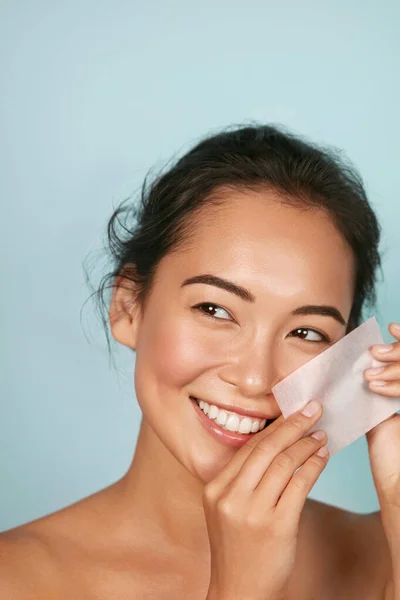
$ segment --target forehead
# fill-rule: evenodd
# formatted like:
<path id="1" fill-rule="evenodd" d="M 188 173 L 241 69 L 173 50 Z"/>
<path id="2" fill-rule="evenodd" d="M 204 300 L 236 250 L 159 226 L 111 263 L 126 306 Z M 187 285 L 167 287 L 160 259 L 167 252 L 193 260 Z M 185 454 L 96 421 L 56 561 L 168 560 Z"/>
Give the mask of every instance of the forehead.
<path id="1" fill-rule="evenodd" d="M 174 257 L 176 273 L 187 274 L 211 273 L 229 278 L 240 284 L 247 284 L 253 290 L 265 291 L 276 296 L 291 296 L 306 295 L 308 300 L 325 298 L 330 300 L 334 299 L 350 311 L 352 301 L 354 258 L 350 247 L 332 222 L 330 216 L 323 211 L 285 205 L 277 194 L 271 191 L 259 192 L 238 192 L 232 191 L 224 195 L 225 202 L 219 206 L 205 206 L 194 218 L 190 247 Z"/>

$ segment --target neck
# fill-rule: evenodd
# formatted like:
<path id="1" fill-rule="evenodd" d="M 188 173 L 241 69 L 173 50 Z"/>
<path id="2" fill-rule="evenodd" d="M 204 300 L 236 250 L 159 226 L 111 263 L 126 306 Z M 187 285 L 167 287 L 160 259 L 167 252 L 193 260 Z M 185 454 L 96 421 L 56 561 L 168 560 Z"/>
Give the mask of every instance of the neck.
<path id="1" fill-rule="evenodd" d="M 162 547 L 177 551 L 181 555 L 183 550 L 188 555 L 208 559 L 210 550 L 202 499 L 204 484 L 201 480 L 195 477 L 182 465 L 176 459 L 157 436 L 143 416 L 133 459 L 129 469 L 122 479 L 113 486 L 117 495 L 118 511 L 127 528 L 129 523 L 133 524 L 137 536 L 137 527 L 153 547 Z"/>

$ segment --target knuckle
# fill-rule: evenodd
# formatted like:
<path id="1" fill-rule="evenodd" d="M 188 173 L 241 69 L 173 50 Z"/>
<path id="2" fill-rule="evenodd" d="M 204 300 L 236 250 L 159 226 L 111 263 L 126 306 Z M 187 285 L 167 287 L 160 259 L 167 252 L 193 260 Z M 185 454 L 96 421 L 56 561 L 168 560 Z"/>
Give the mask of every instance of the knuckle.
<path id="1" fill-rule="evenodd" d="M 307 449 L 311 452 L 313 452 L 320 446 L 321 442 L 315 438 L 310 437 L 312 436 L 306 436 L 302 441 Z"/>
<path id="2" fill-rule="evenodd" d="M 274 447 L 270 440 L 263 440 L 254 446 L 253 451 L 253 452 L 257 452 L 263 455 L 267 454 L 268 455 Z"/>
<path id="3" fill-rule="evenodd" d="M 228 498 L 222 498 L 216 503 L 216 508 L 218 515 L 228 521 L 236 521 L 238 517 L 236 505 Z"/>
<path id="4" fill-rule="evenodd" d="M 259 444 L 258 440 L 254 440 L 254 439 L 252 436 L 245 444 L 245 446 L 252 448 L 258 447 L 257 446 L 258 442 Z"/>
<path id="5" fill-rule="evenodd" d="M 203 489 L 203 496 L 208 498 L 214 496 L 215 493 L 213 484 L 211 483 L 209 483 L 205 485 Z"/>
<path id="6" fill-rule="evenodd" d="M 218 498 L 219 494 L 219 491 L 215 485 L 209 483 L 203 488 L 203 492 L 202 494 L 203 498 L 203 502 L 207 503 L 208 504 L 212 504 L 216 502 Z"/>
<path id="7" fill-rule="evenodd" d="M 245 445 L 247 445 L 251 448 L 252 448 L 253 453 L 255 451 L 268 451 L 271 447 L 271 440 L 266 438 L 259 439 L 258 440 L 256 435 L 254 438 L 249 438 L 251 439 L 247 441 Z"/>
<path id="8" fill-rule="evenodd" d="M 284 451 L 277 456 L 274 460 L 275 465 L 278 469 L 286 471 L 290 470 L 294 468 L 294 461 L 290 454 L 288 452 Z"/>
<path id="9" fill-rule="evenodd" d="M 312 467 L 319 469 L 321 468 L 321 464 L 325 464 L 323 458 L 316 455 L 313 455 L 308 461 L 309 465 Z"/>
<path id="10" fill-rule="evenodd" d="M 289 423 L 293 430 L 299 434 L 304 432 L 305 427 L 305 422 L 301 416 L 297 414 L 295 414 L 292 419 Z"/>
<path id="11" fill-rule="evenodd" d="M 302 473 L 303 474 L 296 475 L 293 479 L 294 486 L 298 489 L 298 490 L 303 491 L 307 490 L 309 486 L 309 479 Z"/>

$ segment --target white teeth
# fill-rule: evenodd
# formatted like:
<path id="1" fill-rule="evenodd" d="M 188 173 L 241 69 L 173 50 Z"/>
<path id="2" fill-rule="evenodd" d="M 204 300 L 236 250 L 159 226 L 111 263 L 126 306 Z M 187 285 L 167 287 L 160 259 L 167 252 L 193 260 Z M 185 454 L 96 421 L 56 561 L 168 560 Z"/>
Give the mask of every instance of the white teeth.
<path id="1" fill-rule="evenodd" d="M 223 429 L 244 434 L 255 433 L 264 428 L 267 419 L 253 419 L 247 416 L 244 417 L 221 409 L 214 405 L 210 405 L 206 402 L 196 400 L 198 405 L 209 418 L 216 421 Z"/>

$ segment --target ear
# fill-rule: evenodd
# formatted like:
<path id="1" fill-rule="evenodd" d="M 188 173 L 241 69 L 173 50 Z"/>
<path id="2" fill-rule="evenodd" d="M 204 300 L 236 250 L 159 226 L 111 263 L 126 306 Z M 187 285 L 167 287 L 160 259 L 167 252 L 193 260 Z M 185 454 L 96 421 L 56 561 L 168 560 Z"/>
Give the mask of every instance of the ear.
<path id="1" fill-rule="evenodd" d="M 141 317 L 141 313 L 139 305 L 135 302 L 136 290 L 136 284 L 125 277 L 118 275 L 115 279 L 113 285 L 113 289 L 109 312 L 110 326 L 111 332 L 115 340 L 124 345 L 133 349 L 136 347 L 138 333 Z"/>

